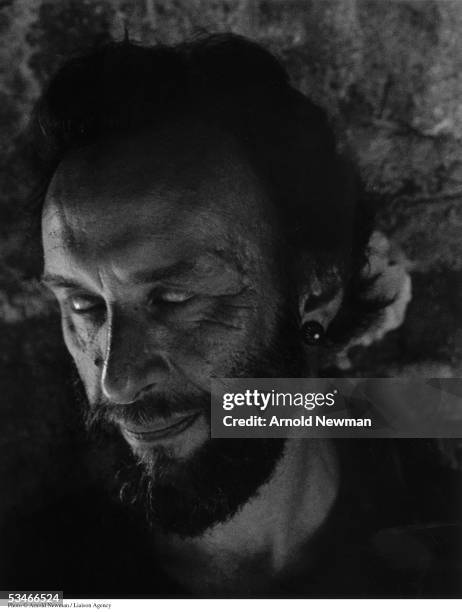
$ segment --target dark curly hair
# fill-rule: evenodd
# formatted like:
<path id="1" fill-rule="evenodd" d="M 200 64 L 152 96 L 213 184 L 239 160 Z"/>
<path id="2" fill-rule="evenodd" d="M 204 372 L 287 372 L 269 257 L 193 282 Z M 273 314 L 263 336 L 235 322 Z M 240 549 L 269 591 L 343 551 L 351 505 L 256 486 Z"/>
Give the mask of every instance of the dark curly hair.
<path id="1" fill-rule="evenodd" d="M 300 255 L 313 262 L 319 275 L 334 268 L 340 272 L 345 290 L 344 305 L 329 331 L 332 342 L 341 343 L 379 306 L 361 300 L 360 271 L 365 263 L 365 251 L 372 228 L 372 213 L 365 204 L 360 182 L 352 164 L 338 153 L 334 135 L 325 112 L 292 86 L 287 73 L 275 57 L 256 43 L 235 34 L 203 36 L 195 40 L 171 46 L 157 45 L 150 47 L 140 46 L 127 41 L 107 44 L 84 56 L 68 60 L 54 77 L 36 105 L 31 124 L 35 168 L 38 173 L 40 186 L 34 209 L 40 211 L 48 184 L 60 160 L 70 150 L 117 134 L 164 125 L 171 120 L 190 118 L 203 120 L 232 134 L 244 149 L 257 174 L 270 189 L 291 264 L 301 261 Z"/>

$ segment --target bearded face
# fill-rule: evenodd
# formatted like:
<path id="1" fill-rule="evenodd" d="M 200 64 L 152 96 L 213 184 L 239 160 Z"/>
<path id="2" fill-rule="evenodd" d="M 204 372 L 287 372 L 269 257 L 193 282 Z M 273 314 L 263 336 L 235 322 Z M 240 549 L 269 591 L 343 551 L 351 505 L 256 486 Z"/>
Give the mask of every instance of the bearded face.
<path id="1" fill-rule="evenodd" d="M 84 388 L 83 416 L 89 429 L 100 429 L 119 440 L 123 498 L 140 501 L 150 521 L 167 530 L 192 536 L 233 515 L 270 477 L 285 447 L 282 440 L 210 440 L 210 379 L 214 377 L 269 377 L 300 376 L 304 359 L 298 336 L 297 305 L 291 303 L 277 260 L 275 231 L 271 224 L 267 194 L 234 141 L 204 126 L 188 126 L 188 131 L 159 133 L 155 139 L 136 136 L 132 140 L 88 147 L 68 155 L 57 169 L 47 194 L 42 219 L 45 264 L 44 279 L 58 299 L 62 317 L 63 336 Z"/>

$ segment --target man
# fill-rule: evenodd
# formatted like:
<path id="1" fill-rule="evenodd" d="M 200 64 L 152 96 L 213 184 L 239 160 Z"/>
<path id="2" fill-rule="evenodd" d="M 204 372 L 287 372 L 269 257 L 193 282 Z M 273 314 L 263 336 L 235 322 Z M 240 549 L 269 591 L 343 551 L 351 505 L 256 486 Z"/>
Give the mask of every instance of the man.
<path id="1" fill-rule="evenodd" d="M 372 226 L 351 168 L 338 154 L 325 114 L 289 84 L 286 73 L 272 56 L 250 41 L 229 34 L 171 47 L 145 48 L 126 43 L 106 46 L 85 57 L 68 62 L 55 77 L 37 106 L 34 121 L 37 162 L 43 181 L 40 201 L 44 282 L 59 300 L 64 340 L 84 387 L 83 414 L 88 430 L 100 432 L 114 456 L 121 499 L 135 507 L 119 521 L 115 505 L 106 513 L 96 509 L 93 519 L 73 506 L 72 515 L 82 550 L 74 543 L 67 555 L 67 572 L 55 564 L 51 579 L 64 588 L 95 592 L 227 595 L 258 594 L 347 594 L 411 592 L 410 581 L 393 580 L 367 539 L 374 527 L 364 528 L 370 502 L 352 502 L 352 491 L 356 491 L 354 452 L 328 440 L 223 440 L 210 438 L 210 378 L 215 377 L 310 377 L 386 304 L 364 290 L 364 263 Z M 101 558 L 100 576 L 87 571 L 87 555 L 93 568 Z"/>

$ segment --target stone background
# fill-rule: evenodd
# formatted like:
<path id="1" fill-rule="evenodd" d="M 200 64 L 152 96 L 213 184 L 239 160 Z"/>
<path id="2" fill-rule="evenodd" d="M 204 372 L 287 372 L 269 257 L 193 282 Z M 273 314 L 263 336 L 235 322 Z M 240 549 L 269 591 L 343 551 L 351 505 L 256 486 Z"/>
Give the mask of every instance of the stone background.
<path id="1" fill-rule="evenodd" d="M 79 436 L 68 388 L 68 362 L 62 346 L 55 308 L 35 283 L 23 278 L 28 264 L 17 219 L 28 187 L 16 145 L 35 99 L 51 74 L 66 57 L 111 38 L 120 39 L 126 26 L 132 39 L 148 43 L 177 41 L 200 31 L 235 31 L 263 43 L 281 58 L 296 83 L 310 97 L 328 110 L 341 138 L 357 155 L 364 180 L 380 206 L 379 226 L 397 241 L 407 256 L 413 280 L 413 299 L 403 326 L 369 349 L 356 349 L 353 356 L 354 372 L 363 375 L 462 376 L 462 205 L 462 2 L 458 0 L 123 0 L 0 0 L 0 184 L 0 454 L 0 482 L 9 495 L 0 497 L 0 512 L 21 503 L 32 504 L 62 483 L 85 479 L 95 460 Z"/>

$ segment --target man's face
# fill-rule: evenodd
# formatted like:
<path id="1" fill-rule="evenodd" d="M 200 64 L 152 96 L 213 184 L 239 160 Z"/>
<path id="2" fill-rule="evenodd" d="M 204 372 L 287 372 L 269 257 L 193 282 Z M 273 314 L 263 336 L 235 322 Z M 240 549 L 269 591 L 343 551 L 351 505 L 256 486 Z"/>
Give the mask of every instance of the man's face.
<path id="1" fill-rule="evenodd" d="M 141 464 L 148 467 L 152 479 L 165 477 L 171 466 L 186 468 L 199 458 L 207 462 L 207 449 L 220 441 L 210 441 L 210 377 L 261 376 L 287 375 L 287 358 L 292 346 L 287 300 L 276 261 L 276 243 L 267 194 L 232 140 L 198 125 L 183 130 L 173 128 L 150 138 L 140 136 L 86 148 L 66 157 L 59 167 L 48 190 L 42 218 L 45 281 L 55 293 L 61 308 L 64 340 L 78 370 L 88 400 L 87 421 L 108 423 L 122 435 Z M 281 443 L 264 441 L 280 450 Z M 266 459 L 266 479 L 270 465 Z"/>

